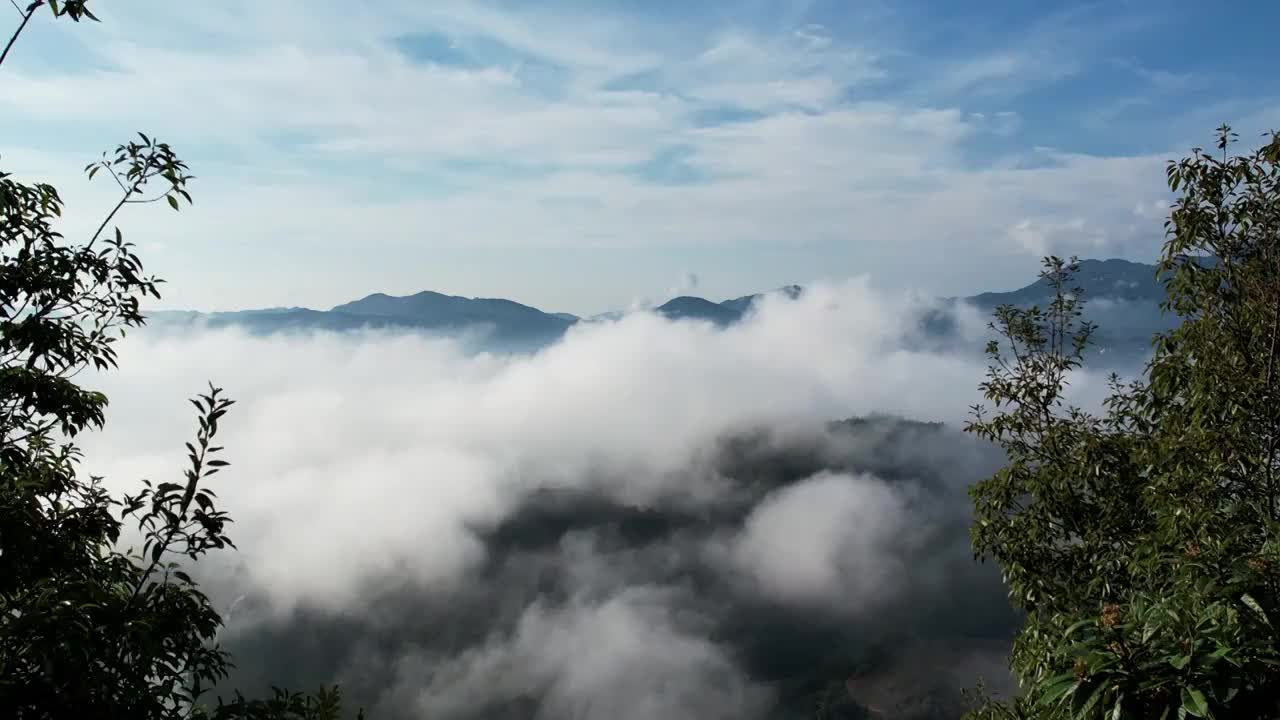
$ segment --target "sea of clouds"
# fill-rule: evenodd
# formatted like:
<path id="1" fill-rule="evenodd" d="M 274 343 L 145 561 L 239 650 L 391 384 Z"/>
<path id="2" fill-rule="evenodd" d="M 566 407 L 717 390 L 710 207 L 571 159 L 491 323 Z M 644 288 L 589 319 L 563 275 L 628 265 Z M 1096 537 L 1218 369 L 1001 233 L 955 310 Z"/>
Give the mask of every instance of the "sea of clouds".
<path id="1" fill-rule="evenodd" d="M 110 396 L 107 430 L 83 438 L 87 468 L 117 490 L 179 477 L 196 420 L 187 399 L 211 381 L 237 400 L 217 437 L 231 466 L 211 479 L 239 550 L 208 558 L 198 575 L 229 621 L 222 640 L 238 655 L 235 682 L 253 691 L 272 683 L 309 687 L 337 680 L 378 718 L 515 718 L 787 717 L 812 711 L 814 687 L 858 675 L 876 703 L 996 679 L 1013 622 L 993 567 L 974 563 L 967 545 L 967 486 L 999 467 L 999 452 L 960 432 L 988 364 L 979 352 L 987 318 L 958 309 L 959 343 L 945 348 L 923 336 L 918 317 L 933 305 L 917 296 L 879 293 L 863 281 L 809 288 L 798 300 L 770 296 L 743 322 L 725 329 L 643 313 L 577 326 L 558 344 L 530 356 L 469 354 L 454 340 L 410 332 L 306 333 L 255 337 L 233 330 L 133 334 L 120 345 L 120 368 L 87 381 Z M 834 429 L 827 422 L 875 413 L 945 423 L 943 428 L 874 426 Z M 1077 373 L 1070 392 L 1084 406 L 1096 406 L 1106 389 L 1101 374 Z M 938 711 L 927 703 L 912 711 L 923 717 Z"/>

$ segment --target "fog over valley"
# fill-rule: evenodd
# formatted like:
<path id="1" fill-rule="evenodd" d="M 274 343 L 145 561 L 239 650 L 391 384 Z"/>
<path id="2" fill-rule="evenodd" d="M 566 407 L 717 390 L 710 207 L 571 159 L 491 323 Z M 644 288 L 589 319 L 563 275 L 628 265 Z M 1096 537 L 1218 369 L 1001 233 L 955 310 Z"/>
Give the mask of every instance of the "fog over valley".
<path id="1" fill-rule="evenodd" d="M 876 291 L 863 280 L 765 296 L 742 321 L 728 326 L 646 312 L 571 327 L 563 339 L 533 354 L 472 352 L 461 339 L 402 329 L 252 333 L 233 326 L 133 333 L 120 347 L 120 369 L 91 379 L 112 398 L 106 431 L 82 439 L 93 470 L 120 489 L 173 477 L 194 421 L 183 398 L 209 378 L 237 399 L 219 437 L 232 466 L 209 481 L 233 519 L 238 553 L 210 556 L 198 572 L 229 621 L 222 639 L 239 660 L 231 683 L 247 691 L 273 683 L 299 688 L 340 680 L 348 697 L 384 717 L 808 717 L 823 702 L 846 718 L 880 705 L 917 717 L 946 716 L 981 669 L 993 688 L 1008 686 L 1002 659 L 1015 624 L 994 567 L 974 563 L 967 542 L 967 485 L 999 467 L 1000 452 L 961 431 L 987 361 L 979 352 L 986 317 L 975 308 Z M 1075 401 L 1095 407 L 1106 388 L 1101 371 L 1088 370 L 1071 379 Z M 940 341 L 919 320 L 930 312 L 946 312 L 953 334 Z"/>

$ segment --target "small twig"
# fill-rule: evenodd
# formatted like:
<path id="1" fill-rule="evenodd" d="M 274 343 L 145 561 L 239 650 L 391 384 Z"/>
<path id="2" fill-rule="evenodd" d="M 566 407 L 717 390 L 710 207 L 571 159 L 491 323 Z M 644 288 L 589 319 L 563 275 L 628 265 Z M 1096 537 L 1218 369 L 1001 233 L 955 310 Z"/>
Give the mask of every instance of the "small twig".
<path id="1" fill-rule="evenodd" d="M 140 204 L 153 203 L 164 199 L 169 196 L 169 191 L 166 192 L 156 197 L 147 199 L 128 200 L 128 204 Z"/>
<path id="2" fill-rule="evenodd" d="M 125 194 L 117 204 L 103 220 L 87 244 L 85 248 L 92 248 L 101 235 L 103 231 L 110 222 L 125 204 L 129 203 L 129 198 L 137 189 L 127 190 Z"/>
<path id="3" fill-rule="evenodd" d="M 113 179 L 117 184 L 121 190 L 127 193 L 128 190 L 120 179 L 118 174 L 113 167 L 109 165 L 104 163 Z"/>
<path id="4" fill-rule="evenodd" d="M 36 10 L 44 4 L 43 0 L 38 0 L 30 6 L 29 10 L 25 13 L 22 21 L 9 40 L 0 56 L 0 65 L 2 65 L 19 36 L 25 28 Z"/>

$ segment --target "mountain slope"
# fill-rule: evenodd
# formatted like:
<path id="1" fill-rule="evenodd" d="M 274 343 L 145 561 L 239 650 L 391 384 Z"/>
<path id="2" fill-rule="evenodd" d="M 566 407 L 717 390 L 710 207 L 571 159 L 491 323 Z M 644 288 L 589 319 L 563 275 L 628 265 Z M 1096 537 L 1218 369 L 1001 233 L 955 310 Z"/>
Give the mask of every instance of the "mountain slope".
<path id="1" fill-rule="evenodd" d="M 1083 320 L 1091 321 L 1098 326 L 1093 338 L 1094 351 L 1100 354 L 1113 353 L 1132 360 L 1149 352 L 1152 335 L 1174 328 L 1181 321 L 1176 315 L 1164 312 L 1159 306 L 1165 295 L 1164 286 L 1157 276 L 1157 266 L 1118 259 L 1082 260 L 1071 285 L 1081 289 L 1084 302 Z M 1033 283 L 1012 291 L 983 293 L 970 297 L 950 300 L 967 302 L 988 313 L 1004 303 L 1026 308 L 1034 304 L 1044 308 L 1053 298 L 1053 291 L 1046 279 L 1038 279 Z"/>
<path id="2" fill-rule="evenodd" d="M 1092 299 L 1105 299 L 1111 301 L 1158 303 L 1164 298 L 1164 289 L 1158 279 L 1154 265 L 1118 259 L 1101 260 L 1081 260 L 1072 284 L 1081 288 L 1086 301 Z M 1000 304 L 1028 305 L 1033 304 L 1045 305 L 1052 300 L 1053 291 L 1047 280 L 1041 278 L 1026 286 L 1009 292 L 986 292 L 964 299 L 982 307 L 994 307 Z"/>
<path id="3" fill-rule="evenodd" d="M 737 312 L 741 316 L 746 314 L 757 301 L 765 297 L 766 293 L 757 293 L 724 301 L 720 303 L 721 306 Z M 802 288 L 797 285 L 788 285 L 775 291 L 793 300 L 798 298 L 802 292 Z"/>

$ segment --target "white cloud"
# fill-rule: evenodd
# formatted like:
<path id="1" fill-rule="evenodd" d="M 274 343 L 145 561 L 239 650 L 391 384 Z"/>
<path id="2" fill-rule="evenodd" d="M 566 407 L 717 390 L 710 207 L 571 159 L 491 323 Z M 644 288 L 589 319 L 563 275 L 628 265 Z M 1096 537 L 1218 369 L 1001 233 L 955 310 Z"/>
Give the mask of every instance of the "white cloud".
<path id="1" fill-rule="evenodd" d="M 539 717 L 607 717 L 622 720 L 644 720 L 661 717 L 762 718 L 769 709 L 769 692 L 748 682 L 725 652 L 694 629 L 683 627 L 670 608 L 669 590 L 639 587 L 626 590 L 598 602 L 580 599 L 561 609 L 534 605 L 525 612 L 511 637 L 495 637 L 486 645 L 439 664 L 408 658 L 400 662 L 398 695 L 409 696 L 425 715 L 442 718 L 473 717 L 478 709 L 530 696 L 543 697 Z"/>
<path id="2" fill-rule="evenodd" d="M 440 718 L 477 716 L 469 701 L 537 698 L 547 716 L 708 716 L 769 710 L 767 687 L 746 680 L 752 676 L 716 629 L 723 612 L 700 603 L 689 584 L 694 571 L 714 573 L 717 596 L 735 604 L 736 622 L 760 607 L 864 624 L 878 611 L 955 582 L 958 557 L 921 551 L 943 525 L 955 537 L 959 483 L 992 460 L 952 439 L 898 447 L 903 462 L 943 468 L 946 486 L 916 495 L 909 481 L 882 482 L 869 475 L 820 475 L 758 500 L 750 473 L 723 462 L 717 441 L 750 430 L 768 431 L 752 452 L 791 446 L 866 458 L 878 444 L 868 435 L 841 445 L 822 430 L 833 419 L 884 412 L 959 424 L 978 397 L 984 358 L 925 349 L 912 330 L 921 301 L 851 284 L 811 287 L 795 302 L 771 296 L 749 320 L 725 330 L 643 314 L 575 328 L 561 343 L 529 357 L 465 355 L 456 343 L 423 335 L 378 333 L 248 336 L 234 331 L 134 333 L 120 346 L 121 369 L 87 379 L 111 398 L 105 432 L 82 435 L 86 471 L 105 476 L 110 489 L 135 491 L 139 479 L 178 479 L 195 421 L 185 399 L 211 379 L 237 400 L 217 437 L 231 466 L 207 481 L 232 519 L 237 552 L 217 554 L 195 568 L 220 608 L 233 608 L 224 640 L 243 649 L 263 671 L 276 653 L 308 664 L 296 677 L 337 680 L 376 694 L 388 717 L 412 717 L 411 707 Z M 535 529 L 514 537 L 540 536 L 530 498 L 544 491 L 561 491 L 658 517 L 721 516 L 708 528 L 665 532 L 651 543 L 617 548 L 600 522 L 516 552 L 493 538 L 503 523 L 533 516 Z M 315 634 L 324 626 L 316 658 L 254 643 Z M 1074 399 L 1096 407 L 1104 379 L 1083 373 L 1071 379 Z M 977 335 L 982 318 L 961 315 L 962 336 Z M 469 629 L 436 630 L 452 618 Z"/>
<path id="3" fill-rule="evenodd" d="M 885 76 L 874 55 L 866 50 L 836 45 L 818 30 L 810 28 L 775 39 L 767 39 L 739 31 L 725 32 L 714 39 L 710 46 L 688 61 L 673 63 L 665 69 L 666 81 L 674 90 L 696 100 L 756 111 L 774 111 L 794 109 L 825 110 L 840 104 L 848 90 Z"/>
<path id="4" fill-rule="evenodd" d="M 1077 253 L 1089 258 L 1105 253 L 1109 242 L 1105 232 L 1097 228 L 1090 228 L 1084 218 L 1076 217 L 1066 221 L 1046 223 L 1025 219 L 1014 225 L 1009 232 L 1010 237 L 1026 251 L 1037 256 L 1053 254 L 1065 255 Z"/>
<path id="5" fill-rule="evenodd" d="M 648 314 L 577 328 L 562 342 L 533 357 L 464 356 L 454 343 L 415 335 L 249 337 L 228 331 L 185 336 L 135 334 L 120 348 L 122 370 L 97 379 L 111 398 L 107 433 L 85 439 L 91 469 L 127 486 L 140 477 L 169 478 L 181 468 L 183 443 L 194 426 L 184 399 L 212 379 L 240 401 L 223 425 L 231 468 L 214 482 L 235 519 L 249 591 L 265 594 L 280 610 L 303 604 L 334 608 L 353 603 L 369 579 L 398 567 L 405 580 L 445 588 L 484 555 L 469 528 L 504 517 L 532 488 L 595 488 L 625 503 L 642 505 L 680 498 L 698 503 L 715 498 L 720 486 L 698 470 L 701 454 L 723 433 L 748 427 L 817 427 L 827 420 L 880 411 L 959 423 L 977 397 L 985 360 L 911 349 L 913 300 L 874 293 L 862 282 L 843 286 L 810 288 L 797 302 L 771 297 L 749 321 L 721 332 L 699 323 L 673 323 Z M 1095 397 L 1101 384 L 1082 376 L 1073 389 L 1087 399 Z"/>
<path id="6" fill-rule="evenodd" d="M 980 93 L 984 85 L 1013 78 L 1025 70 L 1029 63 L 1028 59 L 1016 54 L 1006 52 L 973 59 L 965 62 L 947 63 L 936 81 L 938 91 L 953 93 L 974 90 L 975 85 Z"/>
<path id="7" fill-rule="evenodd" d="M 912 512 L 910 485 L 890 486 L 877 478 L 824 473 L 776 492 L 756 507 L 740 535 L 732 541 L 729 559 L 769 595 L 787 602 L 845 607 L 852 611 L 865 611 L 868 605 L 891 598 L 912 568 L 902 558 L 925 542 L 930 531 L 928 519 Z"/>

